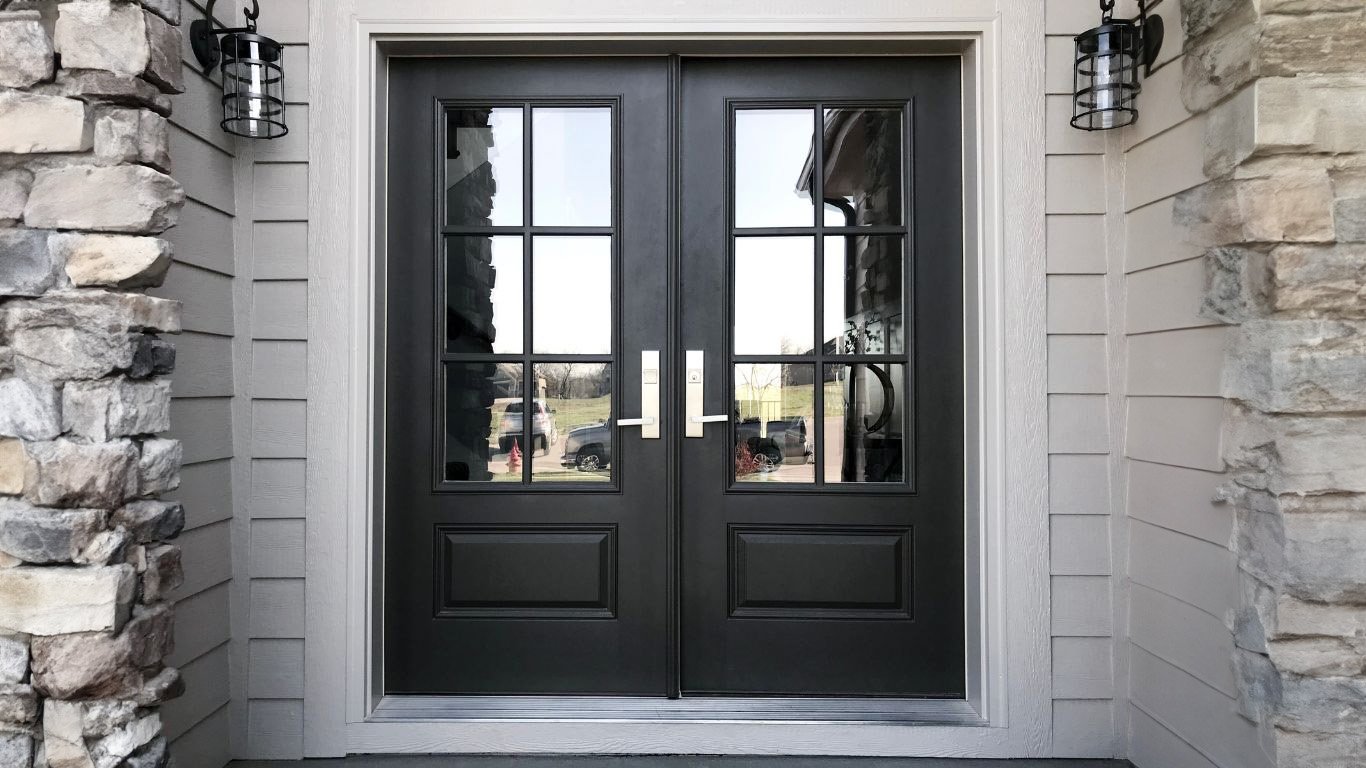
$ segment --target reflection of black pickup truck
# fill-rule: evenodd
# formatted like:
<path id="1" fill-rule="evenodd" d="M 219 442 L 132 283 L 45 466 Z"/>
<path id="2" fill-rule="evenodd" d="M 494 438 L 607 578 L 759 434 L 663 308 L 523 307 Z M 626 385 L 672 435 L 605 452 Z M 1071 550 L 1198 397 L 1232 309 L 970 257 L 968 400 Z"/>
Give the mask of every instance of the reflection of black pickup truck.
<path id="1" fill-rule="evenodd" d="M 805 462 L 812 452 L 807 439 L 807 423 L 804 417 L 788 417 L 783 419 L 767 421 L 766 436 L 761 437 L 761 424 L 758 418 L 743 419 L 735 424 L 737 445 L 746 444 L 751 454 L 760 465 L 761 470 L 775 467 L 787 461 L 798 461 Z"/>
<path id="2" fill-rule="evenodd" d="M 561 466 L 576 468 L 581 471 L 594 471 L 606 468 L 610 465 L 612 457 L 612 427 L 608 421 L 570 428 L 566 435 L 564 452 L 561 458 Z"/>

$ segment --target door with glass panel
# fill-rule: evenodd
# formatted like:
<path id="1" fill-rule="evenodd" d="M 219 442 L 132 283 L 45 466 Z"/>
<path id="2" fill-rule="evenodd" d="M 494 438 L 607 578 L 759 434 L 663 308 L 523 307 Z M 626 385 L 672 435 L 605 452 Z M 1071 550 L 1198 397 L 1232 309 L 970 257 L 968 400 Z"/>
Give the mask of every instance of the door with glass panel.
<path id="1" fill-rule="evenodd" d="M 391 694 L 667 694 L 668 621 L 666 442 L 660 438 L 659 404 L 670 385 L 660 375 L 668 297 L 662 260 L 668 249 L 667 59 L 395 59 L 390 75 L 385 338 L 384 687 Z"/>
<path id="2" fill-rule="evenodd" d="M 959 59 L 882 57 L 853 59 L 695 59 L 682 62 L 681 343 L 685 351 L 685 438 L 681 454 L 681 694 L 957 697 L 964 695 L 963 242 Z"/>
<path id="3" fill-rule="evenodd" d="M 962 697 L 964 693 L 963 235 L 960 64 L 958 58 L 519 58 L 395 59 L 390 70 L 385 269 L 384 687 L 393 694 L 619 694 L 677 697 L 771 697 L 744 710 L 757 713 L 778 697 Z"/>

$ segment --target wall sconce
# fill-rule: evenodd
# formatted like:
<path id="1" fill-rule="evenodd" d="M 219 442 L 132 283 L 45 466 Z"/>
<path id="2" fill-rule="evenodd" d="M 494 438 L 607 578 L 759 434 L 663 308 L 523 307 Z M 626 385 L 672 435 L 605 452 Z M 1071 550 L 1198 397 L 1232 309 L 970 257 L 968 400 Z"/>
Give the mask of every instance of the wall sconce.
<path id="1" fill-rule="evenodd" d="M 190 26 L 191 49 L 207 74 L 221 61 L 223 116 L 220 125 L 225 132 L 249 138 L 274 139 L 288 134 L 283 96 L 282 46 L 274 40 L 256 33 L 256 20 L 259 15 L 259 3 L 253 0 L 251 9 L 243 9 L 246 27 L 216 29 L 213 14 L 214 0 L 209 0 L 205 12 L 205 19 L 194 21 Z"/>
<path id="2" fill-rule="evenodd" d="M 1143 77 L 1151 75 L 1151 68 L 1160 50 L 1164 34 L 1163 18 L 1148 13 L 1162 0 L 1139 0 L 1139 16 L 1135 19 L 1112 19 L 1114 0 L 1099 0 L 1102 13 L 1101 25 L 1075 37 L 1074 82 L 1074 115 L 1070 123 L 1075 128 L 1090 131 L 1118 128 L 1134 123 L 1138 116 L 1136 100 L 1140 91 L 1139 66 L 1143 67 Z"/>

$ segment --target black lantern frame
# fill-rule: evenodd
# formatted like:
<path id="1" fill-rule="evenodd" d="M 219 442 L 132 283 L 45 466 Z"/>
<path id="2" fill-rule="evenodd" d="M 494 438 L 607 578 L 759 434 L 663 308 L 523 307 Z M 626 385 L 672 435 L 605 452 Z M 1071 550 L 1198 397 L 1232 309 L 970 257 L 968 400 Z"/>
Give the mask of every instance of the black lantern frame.
<path id="1" fill-rule="evenodd" d="M 1100 0 L 1102 15 L 1101 25 L 1075 36 L 1074 77 L 1074 109 L 1071 126 L 1089 131 L 1114 129 L 1131 124 L 1138 119 L 1137 97 L 1141 91 L 1140 66 L 1144 77 L 1149 76 L 1161 46 L 1164 33 L 1163 19 L 1148 12 L 1162 0 L 1139 0 L 1139 16 L 1135 19 L 1112 19 L 1114 0 Z"/>
<path id="2" fill-rule="evenodd" d="M 259 15 L 259 3 L 254 0 L 250 9 L 243 9 L 246 26 L 235 28 L 216 28 L 213 14 L 214 0 L 209 0 L 205 10 L 206 18 L 190 24 L 191 48 L 207 74 L 219 65 L 223 91 L 221 102 L 223 114 L 220 126 L 226 132 L 249 138 L 274 139 L 287 135 L 283 89 L 282 47 L 277 41 L 256 32 L 256 21 Z"/>

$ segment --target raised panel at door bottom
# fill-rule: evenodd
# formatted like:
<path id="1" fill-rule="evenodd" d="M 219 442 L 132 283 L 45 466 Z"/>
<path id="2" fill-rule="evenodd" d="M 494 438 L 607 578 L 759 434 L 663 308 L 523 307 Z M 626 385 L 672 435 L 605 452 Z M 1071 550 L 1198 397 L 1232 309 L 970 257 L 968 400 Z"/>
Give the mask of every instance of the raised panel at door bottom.
<path id="1" fill-rule="evenodd" d="M 440 525 L 436 527 L 435 616 L 457 618 L 613 618 L 615 614 L 616 568 L 616 526 L 470 526 Z"/>
<path id="2" fill-rule="evenodd" d="M 761 526 L 731 525 L 730 530 L 730 571 L 731 615 L 735 617 L 857 619 L 879 618 L 902 619 L 911 618 L 910 548 L 911 528 L 884 528 Z"/>

